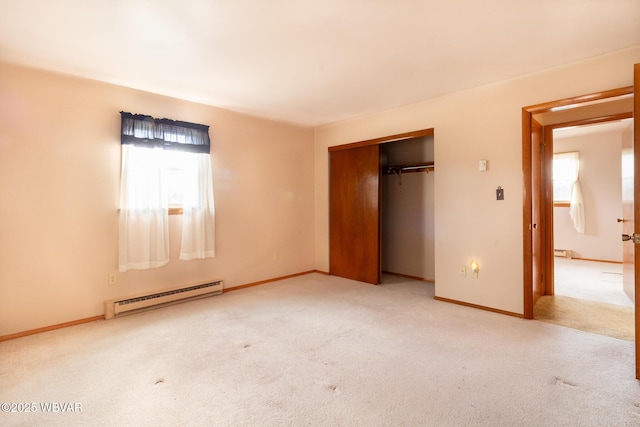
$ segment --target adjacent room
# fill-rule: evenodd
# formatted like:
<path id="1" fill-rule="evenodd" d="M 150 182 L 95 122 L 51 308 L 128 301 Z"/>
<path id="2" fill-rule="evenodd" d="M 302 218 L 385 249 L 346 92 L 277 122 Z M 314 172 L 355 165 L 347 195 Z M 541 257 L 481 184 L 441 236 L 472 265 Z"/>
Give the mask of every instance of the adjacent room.
<path id="1" fill-rule="evenodd" d="M 457 2 L 222 1 L 0 0 L 0 359 L 0 425 L 22 425 L 636 425 L 640 424 L 637 340 L 526 318 L 531 251 L 527 244 L 538 228 L 528 219 L 526 171 L 537 146 L 528 151 L 523 130 L 527 108 L 598 100 L 621 92 L 635 108 L 634 87 L 640 85 L 640 5 L 636 0 L 605 1 Z M 572 251 L 557 263 L 584 257 L 620 268 L 597 272 L 607 282 L 631 276 L 631 290 L 639 289 L 627 253 L 633 254 L 635 238 L 624 179 L 612 190 L 601 189 L 585 175 L 583 194 L 587 210 L 584 234 L 573 235 L 566 214 L 556 212 L 557 249 Z M 592 157 L 632 159 L 639 128 L 630 116 L 616 144 L 593 142 L 596 154 L 554 138 L 559 152 L 579 151 L 586 168 Z M 621 206 L 601 211 L 603 194 L 621 198 Z M 341 273 L 345 268 L 370 274 L 362 281 Z M 344 193 L 337 192 L 336 179 L 349 183 Z M 633 320 L 639 319 L 629 296 Z"/>
<path id="2" fill-rule="evenodd" d="M 553 207 L 554 274 L 553 290 L 536 305 L 536 318 L 589 331 L 607 334 L 623 339 L 634 340 L 634 313 L 633 294 L 628 296 L 623 285 L 623 246 L 620 240 L 623 221 L 623 142 L 631 131 L 633 119 L 621 119 L 592 125 L 559 127 L 553 131 L 554 194 Z"/>

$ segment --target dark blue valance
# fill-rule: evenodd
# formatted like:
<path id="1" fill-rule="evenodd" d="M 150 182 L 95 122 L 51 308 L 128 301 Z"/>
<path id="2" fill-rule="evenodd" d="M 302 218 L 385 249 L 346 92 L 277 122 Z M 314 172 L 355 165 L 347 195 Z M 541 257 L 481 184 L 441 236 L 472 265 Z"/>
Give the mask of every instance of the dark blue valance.
<path id="1" fill-rule="evenodd" d="M 121 112 L 121 144 L 132 144 L 136 146 L 202 153 L 210 153 L 209 126 L 205 125 L 166 119 L 156 119 L 150 116 L 125 112 Z"/>

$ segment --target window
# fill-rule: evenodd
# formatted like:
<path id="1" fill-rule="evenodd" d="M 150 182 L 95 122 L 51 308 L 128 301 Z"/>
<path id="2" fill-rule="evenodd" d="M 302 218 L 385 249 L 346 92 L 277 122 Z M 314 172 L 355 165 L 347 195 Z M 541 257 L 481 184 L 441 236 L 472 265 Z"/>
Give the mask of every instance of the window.
<path id="1" fill-rule="evenodd" d="M 579 152 L 568 152 L 566 153 L 562 153 L 554 154 L 553 159 L 553 193 L 554 205 L 563 205 L 570 206 L 572 188 L 577 179 L 577 172 L 579 169 Z"/>
<path id="2" fill-rule="evenodd" d="M 169 263 L 168 215 L 171 208 L 182 208 L 182 232 L 180 260 L 188 260 L 215 256 L 214 245 L 214 208 L 208 126 L 151 117 L 122 112 L 121 142 L 122 151 L 119 236 L 119 271 L 160 267 Z"/>
<path id="3" fill-rule="evenodd" d="M 184 189 L 186 186 L 189 169 L 188 157 L 192 154 L 175 151 L 166 151 L 164 158 L 164 170 L 166 175 L 168 204 L 169 208 L 169 214 L 183 214 Z"/>

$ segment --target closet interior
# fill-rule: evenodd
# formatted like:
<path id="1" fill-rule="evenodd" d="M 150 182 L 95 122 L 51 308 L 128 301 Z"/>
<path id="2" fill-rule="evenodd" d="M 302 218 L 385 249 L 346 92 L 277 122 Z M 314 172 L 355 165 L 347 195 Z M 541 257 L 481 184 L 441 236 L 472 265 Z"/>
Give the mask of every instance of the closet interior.
<path id="1" fill-rule="evenodd" d="M 382 175 L 381 192 L 381 265 L 383 274 L 391 274 L 429 281 L 435 281 L 434 188 L 435 171 L 434 154 L 434 136 L 421 137 L 389 142 L 380 145 L 380 158 Z"/>

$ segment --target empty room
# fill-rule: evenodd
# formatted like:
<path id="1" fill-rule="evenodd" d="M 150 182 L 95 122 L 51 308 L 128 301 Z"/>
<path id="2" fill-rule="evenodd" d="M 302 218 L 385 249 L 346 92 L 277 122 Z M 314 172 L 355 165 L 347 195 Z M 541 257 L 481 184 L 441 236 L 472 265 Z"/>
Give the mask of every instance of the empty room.
<path id="1" fill-rule="evenodd" d="M 640 84 L 640 3 L 634 0 L 508 2 L 498 1 L 296 1 L 0 0 L 0 426 L 138 425 L 299 426 L 640 425 L 640 361 L 635 330 L 624 336 L 543 320 L 534 315 L 540 301 L 561 293 L 553 278 L 556 249 L 572 249 L 576 256 L 616 262 L 615 278 L 637 331 L 640 317 L 633 303 L 640 288 L 640 262 L 635 255 L 640 239 L 640 214 L 634 209 L 640 181 L 632 165 L 640 163 L 635 90 Z M 578 239 L 591 242 L 592 252 L 553 236 L 553 129 L 580 128 L 603 123 L 624 125 L 613 152 L 605 151 L 622 175 L 604 218 L 585 168 L 581 180 L 586 208 Z M 556 137 L 559 151 L 581 151 L 584 169 L 590 161 L 585 148 L 563 148 Z M 601 255 L 598 237 L 617 257 Z"/>

